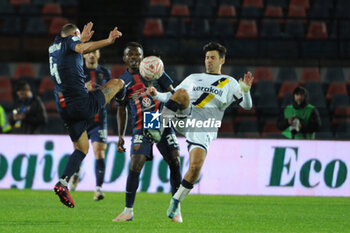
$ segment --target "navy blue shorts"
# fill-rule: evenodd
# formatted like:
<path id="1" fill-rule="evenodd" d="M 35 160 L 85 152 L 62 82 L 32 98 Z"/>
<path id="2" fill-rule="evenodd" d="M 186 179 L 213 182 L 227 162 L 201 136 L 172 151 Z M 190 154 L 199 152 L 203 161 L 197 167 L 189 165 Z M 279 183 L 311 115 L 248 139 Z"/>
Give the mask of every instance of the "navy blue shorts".
<path id="1" fill-rule="evenodd" d="M 153 159 L 153 143 L 151 142 L 143 135 L 142 130 L 138 130 L 137 132 L 133 134 L 131 148 L 131 155 L 134 154 L 142 154 L 146 156 L 148 161 Z M 164 155 L 174 150 L 179 150 L 179 146 L 177 140 L 174 130 L 171 128 L 166 128 L 159 143 L 157 143 L 157 147 L 161 154 Z"/>
<path id="2" fill-rule="evenodd" d="M 98 124 L 95 124 L 93 125 L 94 127 L 89 126 L 87 130 L 88 136 L 92 142 L 99 142 L 106 143 L 107 141 L 107 124 L 102 122 L 103 123 L 98 122 Z"/>
<path id="3" fill-rule="evenodd" d="M 88 125 L 88 121 L 97 113 L 98 113 L 100 109 L 104 107 L 105 103 L 105 99 L 104 95 L 100 89 L 90 92 L 89 92 L 88 96 L 85 100 L 77 102 L 67 104 L 65 108 L 60 109 L 59 112 L 62 118 L 69 133 L 70 138 L 74 142 L 78 141 L 83 132 L 87 130 Z"/>

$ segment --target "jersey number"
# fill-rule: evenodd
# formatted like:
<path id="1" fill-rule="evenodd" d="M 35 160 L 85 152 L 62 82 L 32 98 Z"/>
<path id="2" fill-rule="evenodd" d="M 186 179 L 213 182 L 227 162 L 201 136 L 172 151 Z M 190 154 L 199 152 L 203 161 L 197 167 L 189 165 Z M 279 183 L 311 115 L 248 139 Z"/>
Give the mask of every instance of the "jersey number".
<path id="1" fill-rule="evenodd" d="M 50 71 L 51 75 L 55 78 L 58 84 L 61 84 L 61 80 L 58 72 L 57 65 L 56 63 L 53 63 L 53 59 L 51 56 L 49 60 L 50 66 Z"/>
<path id="2" fill-rule="evenodd" d="M 176 136 L 173 134 L 168 134 L 166 137 L 168 145 L 177 145 L 178 143 Z"/>

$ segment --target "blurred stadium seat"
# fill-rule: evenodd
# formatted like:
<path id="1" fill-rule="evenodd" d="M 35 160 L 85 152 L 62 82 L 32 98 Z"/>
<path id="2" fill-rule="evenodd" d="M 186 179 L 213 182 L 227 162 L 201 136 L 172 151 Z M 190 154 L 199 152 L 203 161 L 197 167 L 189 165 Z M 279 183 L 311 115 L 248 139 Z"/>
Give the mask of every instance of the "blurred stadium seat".
<path id="1" fill-rule="evenodd" d="M 235 18 L 237 15 L 235 7 L 232 5 L 220 5 L 219 7 L 217 16 L 220 17 L 228 17 Z M 236 23 L 237 21 L 237 19 L 231 19 L 233 23 Z"/>
<path id="2" fill-rule="evenodd" d="M 328 89 L 326 96 L 326 100 L 329 101 L 332 99 L 334 95 L 348 95 L 346 84 L 345 82 L 331 82 Z"/>
<path id="3" fill-rule="evenodd" d="M 309 0 L 290 0 L 290 7 L 294 6 L 303 7 L 306 9 L 309 9 L 310 7 L 310 5 Z"/>
<path id="4" fill-rule="evenodd" d="M 56 17 L 58 17 L 62 15 L 62 12 L 61 5 L 57 3 L 45 3 L 42 9 L 43 18 L 44 18 L 46 22 L 51 23 L 51 20 Z"/>
<path id="5" fill-rule="evenodd" d="M 26 4 L 30 3 L 30 0 L 9 0 L 10 3 L 14 5 L 17 5 Z"/>
<path id="6" fill-rule="evenodd" d="M 306 9 L 304 7 L 300 6 L 290 6 L 288 12 L 287 16 L 292 19 L 287 19 L 287 22 L 294 21 L 302 22 L 304 24 L 308 21 L 305 18 L 307 17 L 306 13 Z"/>
<path id="7" fill-rule="evenodd" d="M 252 6 L 260 8 L 263 8 L 264 7 L 263 0 L 243 0 L 243 4 L 242 5 L 243 7 Z"/>
<path id="8" fill-rule="evenodd" d="M 171 9 L 170 15 L 173 16 L 177 16 L 182 17 L 182 18 L 185 22 L 189 22 L 190 20 L 190 18 L 185 16 L 190 16 L 190 11 L 188 5 L 183 4 L 179 5 L 176 5 L 174 4 Z"/>
<path id="9" fill-rule="evenodd" d="M 18 77 L 24 76 L 28 77 L 32 77 L 34 78 L 36 77 L 34 71 L 33 64 L 31 63 L 19 63 L 16 68 L 15 70 L 14 79 L 16 80 L 20 78 Z"/>
<path id="10" fill-rule="evenodd" d="M 284 98 L 286 94 L 292 94 L 295 89 L 295 88 L 299 86 L 299 83 L 295 81 L 294 82 L 292 81 L 286 81 L 284 82 L 283 82 L 279 91 L 278 97 L 280 100 Z"/>
<path id="11" fill-rule="evenodd" d="M 253 76 L 254 76 L 254 84 L 258 83 L 260 80 L 264 80 L 273 81 L 273 77 L 272 70 L 270 67 L 256 67 L 255 72 Z"/>
<path id="12" fill-rule="evenodd" d="M 326 22 L 311 22 L 309 28 L 308 32 L 306 36 L 307 39 L 326 39 L 328 38 L 328 34 L 327 27 L 325 23 Z"/>
<path id="13" fill-rule="evenodd" d="M 62 26 L 70 22 L 69 21 L 69 20 L 65 18 L 61 17 L 54 17 L 51 22 L 50 26 L 49 27 L 49 35 L 58 35 L 60 33 Z"/>
<path id="14" fill-rule="evenodd" d="M 145 20 L 145 22 L 143 30 L 143 35 L 146 37 L 160 37 L 164 35 L 163 23 L 161 19 L 157 18 L 158 19 L 149 18 Z"/>
<path id="15" fill-rule="evenodd" d="M 243 39 L 250 38 L 257 38 L 258 34 L 258 32 L 256 22 L 255 20 L 241 20 L 239 23 L 238 29 L 236 34 L 236 38 L 245 38 Z"/>
<path id="16" fill-rule="evenodd" d="M 309 81 L 317 82 L 321 82 L 321 79 L 319 69 L 316 67 L 310 67 L 308 68 L 304 68 L 302 72 L 301 80 L 300 81 L 301 84 L 304 85 Z"/>
<path id="17" fill-rule="evenodd" d="M 45 91 L 49 90 L 53 91 L 54 89 L 54 82 L 53 82 L 51 77 L 49 76 L 45 76 L 47 77 L 42 78 L 42 80 L 41 80 L 38 92 L 39 95 L 43 95 Z"/>
<path id="18" fill-rule="evenodd" d="M 171 3 L 170 4 L 170 0 L 150 0 L 149 5 L 152 6 L 157 5 L 161 5 L 165 7 L 170 7 Z"/>
<path id="19" fill-rule="evenodd" d="M 283 12 L 282 7 L 278 6 L 267 6 L 265 12 L 264 17 L 265 15 L 266 20 L 274 20 L 280 23 L 280 24 L 284 22 L 283 17 Z M 273 18 L 277 18 L 276 20 Z"/>

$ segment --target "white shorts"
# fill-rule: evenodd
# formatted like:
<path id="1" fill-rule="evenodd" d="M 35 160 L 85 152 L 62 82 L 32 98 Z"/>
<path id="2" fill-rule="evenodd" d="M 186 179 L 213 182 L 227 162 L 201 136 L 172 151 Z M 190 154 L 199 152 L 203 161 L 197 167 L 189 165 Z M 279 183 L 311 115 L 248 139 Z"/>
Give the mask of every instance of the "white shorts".
<path id="1" fill-rule="evenodd" d="M 193 127 L 180 127 L 180 124 L 176 124 L 175 130 L 186 137 L 186 140 L 188 144 L 188 151 L 190 152 L 192 149 L 197 148 L 201 148 L 208 152 L 209 146 L 211 142 L 212 141 L 216 139 L 217 135 L 217 130 L 210 129 L 212 130 L 201 129 Z M 181 111 L 179 115 L 182 116 L 187 115 L 191 115 L 191 118 L 202 119 L 203 121 L 208 119 L 203 119 L 203 115 L 202 118 L 199 113 L 197 108 L 193 107 L 194 108 L 189 107 L 183 111 Z M 183 119 L 175 118 L 177 122 L 178 121 L 185 121 L 188 119 Z"/>

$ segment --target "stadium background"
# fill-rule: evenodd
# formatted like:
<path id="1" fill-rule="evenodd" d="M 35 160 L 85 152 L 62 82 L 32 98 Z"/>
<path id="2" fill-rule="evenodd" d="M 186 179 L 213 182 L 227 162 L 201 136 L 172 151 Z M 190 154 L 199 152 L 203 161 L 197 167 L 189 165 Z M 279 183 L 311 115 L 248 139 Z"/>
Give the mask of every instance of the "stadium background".
<path id="1" fill-rule="evenodd" d="M 226 111 L 219 137 L 280 138 L 280 133 L 275 125 L 277 117 L 281 109 L 291 102 L 291 91 L 299 84 L 303 85 L 310 91 L 310 102 L 318 108 L 321 114 L 322 125 L 321 132 L 316 135 L 320 139 L 346 139 L 350 138 L 349 107 L 350 70 L 348 62 L 350 55 L 350 21 L 346 10 L 350 5 L 349 1 L 343 0 L 171 0 L 157 0 L 131 1 L 127 3 L 120 1 L 105 1 L 100 4 L 89 1 L 65 0 L 0 0 L 0 104 L 4 106 L 7 112 L 11 112 L 15 100 L 14 85 L 20 78 L 29 81 L 35 93 L 39 94 L 45 102 L 49 117 L 49 122 L 44 130 L 45 134 L 66 134 L 56 111 L 49 74 L 47 50 L 48 46 L 65 22 L 75 22 L 80 28 L 89 21 L 93 21 L 95 33 L 93 41 L 106 37 L 110 29 L 116 24 L 123 33 L 123 37 L 117 40 L 115 45 L 102 49 L 101 63 L 111 69 L 113 77 L 118 77 L 125 69 L 122 60 L 122 52 L 125 44 L 129 41 L 139 41 L 144 45 L 145 55 L 158 54 L 164 61 L 166 70 L 177 84 L 190 73 L 204 71 L 202 47 L 207 41 L 217 41 L 225 45 L 228 50 L 227 61 L 223 68 L 223 73 L 231 75 L 237 79 L 249 70 L 253 72 L 255 79 L 252 92 L 254 106 L 253 111 L 245 112 L 233 105 Z M 117 128 L 115 119 L 116 108 L 113 103 L 109 110 L 109 134 L 117 134 Z M 131 132 L 129 127 L 127 134 Z"/>

